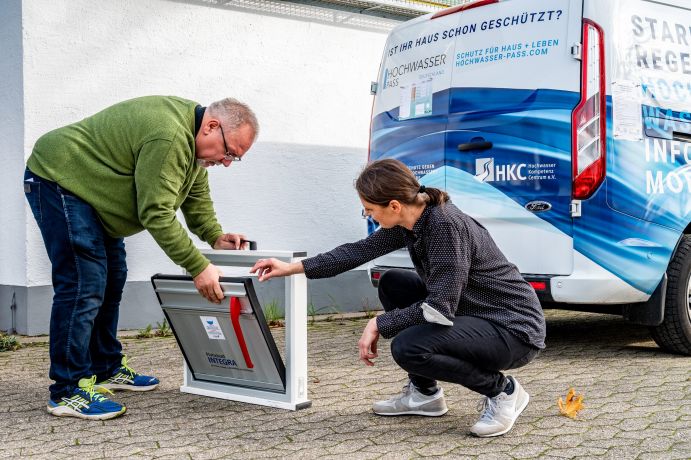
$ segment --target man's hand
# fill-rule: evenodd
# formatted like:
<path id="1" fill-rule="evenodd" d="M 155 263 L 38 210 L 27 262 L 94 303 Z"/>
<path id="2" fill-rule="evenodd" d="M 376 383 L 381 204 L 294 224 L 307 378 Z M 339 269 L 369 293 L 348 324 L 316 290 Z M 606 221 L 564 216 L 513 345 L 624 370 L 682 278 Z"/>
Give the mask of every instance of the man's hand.
<path id="1" fill-rule="evenodd" d="M 224 297 L 224 295 L 219 282 L 219 277 L 222 276 L 222 271 L 212 264 L 210 264 L 200 273 L 194 277 L 194 283 L 196 288 L 201 295 L 211 302 L 219 304 Z"/>
<path id="2" fill-rule="evenodd" d="M 264 281 L 274 277 L 282 277 L 304 272 L 304 267 L 301 262 L 288 263 L 280 261 L 274 258 L 258 260 L 250 270 L 250 273 L 257 273 L 259 281 Z"/>
<path id="3" fill-rule="evenodd" d="M 364 362 L 368 366 L 374 366 L 373 359 L 378 357 L 377 348 L 377 344 L 379 337 L 379 333 L 376 321 L 376 318 L 372 318 L 367 324 L 358 343 L 359 353 L 359 359 Z"/>
<path id="4" fill-rule="evenodd" d="M 249 242 L 241 242 L 247 238 L 242 234 L 227 233 L 218 237 L 213 246 L 214 249 L 236 250 L 237 249 L 249 249 Z"/>

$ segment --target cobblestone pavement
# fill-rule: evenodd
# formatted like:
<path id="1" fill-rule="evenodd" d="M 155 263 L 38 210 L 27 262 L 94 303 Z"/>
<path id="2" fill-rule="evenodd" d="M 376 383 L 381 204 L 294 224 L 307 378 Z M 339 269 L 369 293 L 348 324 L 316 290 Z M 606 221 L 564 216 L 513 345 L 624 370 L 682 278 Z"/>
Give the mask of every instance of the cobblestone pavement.
<path id="1" fill-rule="evenodd" d="M 378 417 L 370 411 L 372 401 L 398 393 L 406 378 L 392 361 L 386 340 L 380 346 L 380 357 L 373 369 L 357 362 L 356 344 L 366 320 L 319 322 L 309 327 L 309 392 L 313 407 L 295 412 L 179 393 L 182 380 L 181 357 L 174 339 L 123 339 L 124 347 L 137 370 L 159 376 L 163 382 L 156 391 L 144 394 L 118 393 L 116 399 L 127 404 L 128 414 L 118 419 L 101 422 L 52 417 L 46 413 L 48 355 L 45 343 L 0 355 L 0 457 L 75 458 L 127 457 L 148 458 L 333 458 L 338 459 L 443 457 L 484 459 L 533 458 L 691 459 L 691 358 L 662 354 L 649 338 L 646 329 L 609 316 L 554 311 L 548 312 L 548 347 L 535 362 L 513 373 L 531 395 L 531 402 L 511 432 L 501 438 L 472 438 L 467 431 L 477 418 L 477 395 L 457 385 L 445 384 L 449 413 L 439 418 L 401 417 Z M 584 395 L 586 407 L 575 421 L 558 414 L 556 402 L 571 386 Z M 272 330 L 280 345 L 283 330 Z"/>

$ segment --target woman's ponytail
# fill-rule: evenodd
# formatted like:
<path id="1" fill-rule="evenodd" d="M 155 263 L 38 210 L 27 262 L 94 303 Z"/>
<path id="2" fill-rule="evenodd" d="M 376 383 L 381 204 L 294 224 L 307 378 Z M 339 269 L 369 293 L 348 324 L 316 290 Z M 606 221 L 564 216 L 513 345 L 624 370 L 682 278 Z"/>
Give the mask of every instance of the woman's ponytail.
<path id="1" fill-rule="evenodd" d="M 427 200 L 427 204 L 432 205 L 441 205 L 445 203 L 450 199 L 448 194 L 444 191 L 437 188 L 433 188 L 427 187 L 424 192 L 428 195 L 429 199 Z"/>

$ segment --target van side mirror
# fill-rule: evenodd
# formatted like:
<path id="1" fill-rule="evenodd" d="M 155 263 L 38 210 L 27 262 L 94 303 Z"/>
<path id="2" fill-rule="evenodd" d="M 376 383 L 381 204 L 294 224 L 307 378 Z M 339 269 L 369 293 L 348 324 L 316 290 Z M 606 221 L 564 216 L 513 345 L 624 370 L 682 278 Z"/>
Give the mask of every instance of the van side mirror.
<path id="1" fill-rule="evenodd" d="M 370 87 L 370 94 L 372 95 L 376 95 L 378 87 L 378 83 L 374 81 L 372 81 Z"/>

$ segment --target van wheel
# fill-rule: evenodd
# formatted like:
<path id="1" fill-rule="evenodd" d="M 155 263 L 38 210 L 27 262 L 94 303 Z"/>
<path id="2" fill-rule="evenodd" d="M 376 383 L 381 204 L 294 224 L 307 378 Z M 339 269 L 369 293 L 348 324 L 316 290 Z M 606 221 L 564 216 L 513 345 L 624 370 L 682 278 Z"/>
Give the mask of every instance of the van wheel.
<path id="1" fill-rule="evenodd" d="M 662 349 L 669 352 L 683 354 L 691 356 L 691 235 L 684 235 L 669 265 L 667 272 L 668 280 L 663 324 L 651 328 L 651 333 L 654 340 Z"/>

